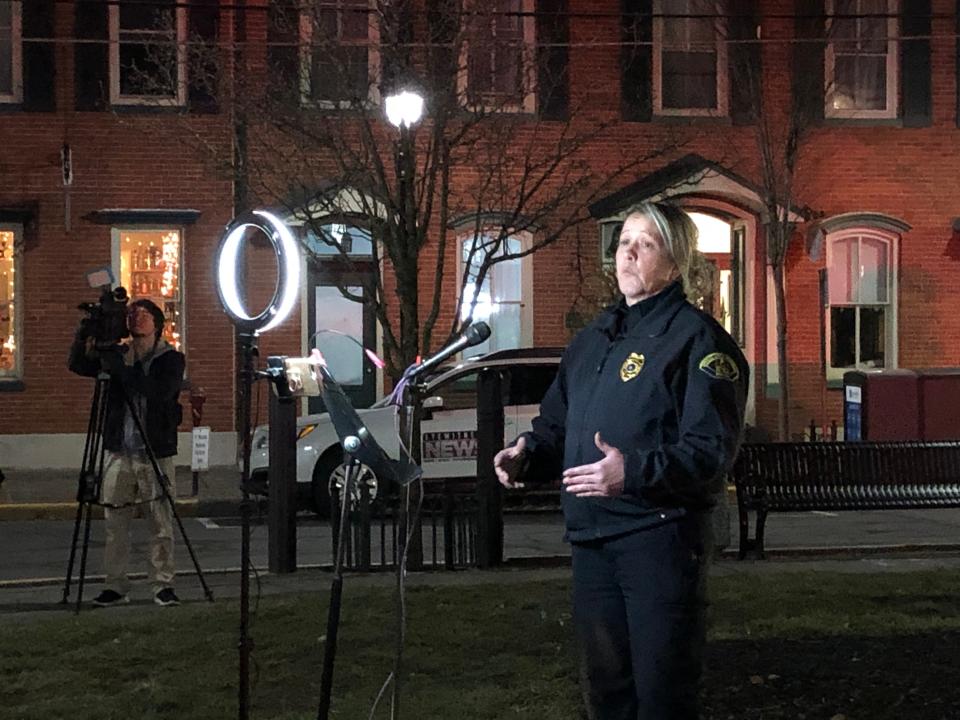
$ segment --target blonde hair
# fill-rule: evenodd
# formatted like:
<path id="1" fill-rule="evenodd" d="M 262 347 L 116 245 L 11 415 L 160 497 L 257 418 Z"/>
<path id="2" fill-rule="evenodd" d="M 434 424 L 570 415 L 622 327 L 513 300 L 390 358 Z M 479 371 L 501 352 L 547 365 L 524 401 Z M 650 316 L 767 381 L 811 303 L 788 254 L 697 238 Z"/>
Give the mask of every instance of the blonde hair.
<path id="1" fill-rule="evenodd" d="M 685 290 L 689 288 L 691 261 L 696 250 L 698 230 L 692 219 L 678 206 L 663 202 L 643 202 L 631 206 L 626 213 L 625 219 L 635 215 L 643 216 L 651 220 L 658 230 L 665 248 L 676 265 Z"/>

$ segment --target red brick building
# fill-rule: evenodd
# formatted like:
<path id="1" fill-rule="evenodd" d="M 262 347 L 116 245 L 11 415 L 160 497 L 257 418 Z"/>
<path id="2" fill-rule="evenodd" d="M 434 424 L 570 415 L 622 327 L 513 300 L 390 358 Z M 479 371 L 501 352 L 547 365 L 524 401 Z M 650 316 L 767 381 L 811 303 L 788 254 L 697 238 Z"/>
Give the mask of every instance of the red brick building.
<path id="1" fill-rule="evenodd" d="M 960 256 L 960 210 L 953 207 L 960 150 L 959 3 L 886 0 L 671 2 L 664 0 L 497 0 L 483 22 L 464 19 L 451 85 L 468 106 L 485 105 L 493 119 L 531 137 L 604 127 L 576 159 L 598 174 L 632 156 L 650 158 L 612 181 L 584 192 L 591 218 L 537 252 L 503 265 L 477 293 L 500 345 L 562 345 L 585 278 L 597 276 L 618 218 L 636 200 L 671 196 L 699 215 L 706 254 L 720 276 L 712 309 L 742 343 L 754 371 L 749 420 L 771 431 L 776 428 L 777 387 L 773 293 L 764 254 L 769 229 L 757 122 L 782 130 L 799 111 L 806 119 L 788 208 L 797 225 L 785 259 L 792 431 L 841 419 L 840 375 L 852 367 L 943 367 L 960 365 L 960 316 L 952 310 L 951 292 Z M 97 299 L 84 274 L 106 265 L 135 296 L 155 297 L 174 320 L 167 336 L 186 352 L 189 387 L 206 391 L 203 422 L 213 428 L 212 462 L 230 463 L 235 454 L 234 329 L 219 306 L 212 267 L 223 228 L 246 205 L 288 205 L 291 195 L 266 193 L 269 183 L 237 187 L 237 115 L 224 90 L 269 85 L 329 114 L 338 110 L 344 86 L 330 81 L 328 57 L 314 50 L 321 38 L 354 73 L 349 81 L 374 87 L 390 75 L 379 48 L 399 38 L 426 54 L 450 44 L 434 23 L 440 3 L 413 2 L 399 34 L 381 22 L 376 3 L 342 1 L 299 13 L 288 2 L 207 0 L 132 2 L 25 0 L 0 4 L 0 467 L 68 467 L 78 464 L 92 384 L 67 372 L 65 356 L 80 315 L 75 305 Z M 373 314 L 344 304 L 334 286 L 359 282 L 322 259 L 307 268 L 300 306 L 278 332 L 264 338 L 262 353 L 301 354 L 329 329 L 353 332 L 364 344 L 383 346 Z M 448 218 L 441 316 L 449 321 L 458 314 L 457 275 L 464 276 L 463 239 L 472 219 Z M 375 236 L 343 206 L 325 225 L 364 271 Z M 358 399 L 368 401 L 384 384 L 370 366 L 358 365 L 353 380 Z M 429 241 L 421 253 L 421 293 L 427 297 L 438 271 L 437 243 Z M 477 166 L 451 165 L 450 195 L 470 195 Z M 254 165 L 269 152 L 262 130 L 249 132 L 244 158 Z M 219 57 L 216 72 L 202 76 L 193 58 L 199 47 Z M 537 242 L 537 223 L 509 240 L 520 250 Z M 328 338 L 325 351 L 348 360 L 356 351 Z M 304 242 L 322 256 L 330 247 L 300 228 Z M 759 96 L 742 68 L 761 80 Z M 148 52 L 154 46 L 173 48 L 165 57 Z M 365 98 L 379 114 L 379 92 Z"/>

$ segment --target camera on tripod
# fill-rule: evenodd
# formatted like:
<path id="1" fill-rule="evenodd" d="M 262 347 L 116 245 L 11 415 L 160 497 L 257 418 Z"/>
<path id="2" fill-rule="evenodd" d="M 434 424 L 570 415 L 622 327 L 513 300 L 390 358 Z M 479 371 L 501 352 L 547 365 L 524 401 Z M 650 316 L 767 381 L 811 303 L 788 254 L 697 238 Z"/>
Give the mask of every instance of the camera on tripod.
<path id="1" fill-rule="evenodd" d="M 105 286 L 98 301 L 94 303 L 87 302 L 79 304 L 78 308 L 88 314 L 81 321 L 79 334 L 84 338 L 93 337 L 95 342 L 95 348 L 99 350 L 113 349 L 122 339 L 130 336 L 127 324 L 127 305 L 129 298 L 125 287 L 119 286 L 111 290 L 109 286 Z"/>

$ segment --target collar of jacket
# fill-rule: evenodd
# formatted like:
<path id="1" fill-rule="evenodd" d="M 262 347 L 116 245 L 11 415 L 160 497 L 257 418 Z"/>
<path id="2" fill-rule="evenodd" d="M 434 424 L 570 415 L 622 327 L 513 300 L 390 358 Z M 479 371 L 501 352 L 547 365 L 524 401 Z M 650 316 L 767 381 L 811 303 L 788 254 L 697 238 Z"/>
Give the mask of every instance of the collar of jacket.
<path id="1" fill-rule="evenodd" d="M 152 363 L 160 356 L 168 352 L 173 350 L 173 347 L 161 337 L 157 339 L 152 352 L 139 360 L 145 374 L 149 374 L 149 370 Z M 139 361 L 134 357 L 131 357 L 131 365 Z"/>
<path id="2" fill-rule="evenodd" d="M 628 335 L 635 336 L 645 334 L 651 337 L 658 337 L 665 333 L 670 323 L 677 313 L 687 302 L 681 281 L 677 280 L 663 290 L 663 296 L 656 306 Z M 628 311 L 625 302 L 622 298 L 617 304 L 610 306 L 604 310 L 595 322 L 595 327 L 611 340 L 616 337 L 624 315 Z"/>

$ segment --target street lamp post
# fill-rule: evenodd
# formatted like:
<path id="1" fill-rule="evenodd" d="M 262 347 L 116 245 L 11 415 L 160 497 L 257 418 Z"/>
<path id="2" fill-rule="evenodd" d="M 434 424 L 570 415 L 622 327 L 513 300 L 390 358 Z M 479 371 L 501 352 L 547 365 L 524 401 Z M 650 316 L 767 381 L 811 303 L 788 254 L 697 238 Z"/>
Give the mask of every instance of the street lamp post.
<path id="1" fill-rule="evenodd" d="M 388 121 L 399 130 L 399 138 L 396 160 L 398 199 L 396 225 L 396 240 L 404 255 L 411 258 L 417 240 L 417 208 L 414 177 L 416 170 L 414 155 L 413 128 L 422 117 L 424 104 L 423 97 L 415 92 L 404 90 L 385 97 L 385 110 Z M 400 326 L 401 346 L 401 356 L 404 362 L 413 362 L 413 349 L 407 341 L 411 334 L 405 324 L 412 323 L 412 329 L 416 328 L 416 318 L 410 308 L 401 308 Z M 417 269 L 403 265 L 396 268 L 398 272 L 398 282 L 403 283 L 410 296 L 416 297 Z"/>
<path id="2" fill-rule="evenodd" d="M 410 253 L 417 240 L 417 206 L 414 194 L 414 163 L 412 128 L 421 118 L 424 104 L 423 97 L 415 92 L 404 90 L 385 97 L 385 110 L 388 121 L 400 131 L 397 157 L 398 195 L 396 229 L 397 235 L 395 239 L 404 254 Z M 403 590 L 403 576 L 406 570 L 407 561 L 415 568 L 422 566 L 422 548 L 419 535 L 419 527 L 415 514 L 411 527 L 410 510 L 418 505 L 414 484 L 405 486 L 403 493 L 403 506 L 399 518 L 397 556 L 397 611 L 396 650 L 392 694 L 392 716 L 399 719 L 401 677 L 405 628 Z M 413 463 L 420 463 L 420 417 L 417 389 L 409 386 L 405 389 L 400 410 L 400 435 L 408 440 Z M 401 356 L 405 355 L 404 340 L 406 336 L 404 325 L 404 312 L 401 308 Z M 417 282 L 415 278 L 397 278 L 402 282 Z M 404 267 L 405 273 L 412 269 Z M 408 321 L 416 323 L 415 317 Z"/>

